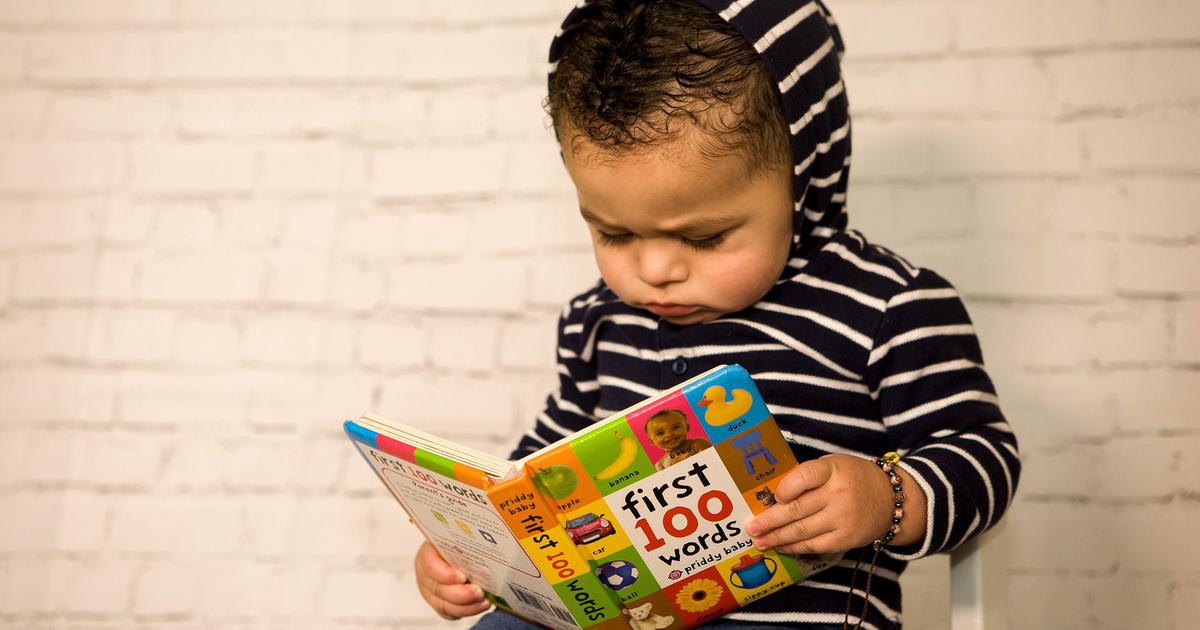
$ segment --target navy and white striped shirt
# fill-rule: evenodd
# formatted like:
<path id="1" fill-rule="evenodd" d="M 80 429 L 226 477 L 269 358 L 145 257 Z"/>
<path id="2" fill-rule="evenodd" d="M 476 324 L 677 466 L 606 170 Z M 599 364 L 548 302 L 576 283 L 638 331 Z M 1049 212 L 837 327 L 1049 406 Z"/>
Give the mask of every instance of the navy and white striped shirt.
<path id="1" fill-rule="evenodd" d="M 855 231 L 846 230 L 845 204 L 850 151 L 849 114 L 839 68 L 840 36 L 825 7 L 812 0 L 698 0 L 733 25 L 759 51 L 778 85 L 792 133 L 796 189 L 793 254 L 782 276 L 767 295 L 747 309 L 700 324 L 678 326 L 623 303 L 602 281 L 573 299 L 563 309 L 558 326 L 557 368 L 560 380 L 533 428 L 522 438 L 513 457 L 523 456 L 635 403 L 722 363 L 738 363 L 749 371 L 800 461 L 836 452 L 870 458 L 895 450 L 928 499 L 927 532 L 923 542 L 908 549 L 889 548 L 879 558 L 863 628 L 889 629 L 900 619 L 901 601 L 898 578 L 909 560 L 954 548 L 996 523 L 1012 501 L 1020 470 L 1016 439 L 1002 414 L 969 317 L 955 289 L 937 273 L 914 266 Z M 857 550 L 836 566 L 728 616 L 739 620 L 788 625 L 841 624 Z M 550 49 L 552 64 L 563 49 L 561 33 Z M 580 3 L 563 24 L 566 33 L 586 3 Z M 861 610 L 862 600 L 856 597 L 850 610 Z"/>

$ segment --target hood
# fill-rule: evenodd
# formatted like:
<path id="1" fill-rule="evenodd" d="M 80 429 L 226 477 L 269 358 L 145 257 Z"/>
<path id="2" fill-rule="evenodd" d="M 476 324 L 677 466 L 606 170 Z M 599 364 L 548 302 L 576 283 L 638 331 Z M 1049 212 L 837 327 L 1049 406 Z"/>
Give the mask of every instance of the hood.
<path id="1" fill-rule="evenodd" d="M 748 41 L 759 54 L 776 85 L 790 133 L 794 167 L 793 260 L 784 271 L 785 276 L 794 275 L 811 252 L 821 247 L 830 237 L 844 229 L 848 220 L 845 207 L 851 141 L 848 105 L 840 68 L 844 45 L 835 20 L 820 0 L 696 0 L 729 24 Z M 561 36 L 579 17 L 580 9 L 588 4 L 583 0 L 569 13 L 550 47 L 550 82 L 563 46 Z"/>

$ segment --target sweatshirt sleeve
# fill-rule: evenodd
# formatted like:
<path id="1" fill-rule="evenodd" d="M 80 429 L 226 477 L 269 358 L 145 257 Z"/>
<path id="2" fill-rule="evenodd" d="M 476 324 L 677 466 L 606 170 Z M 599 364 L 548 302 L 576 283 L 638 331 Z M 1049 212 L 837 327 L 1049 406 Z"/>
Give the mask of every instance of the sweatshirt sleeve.
<path id="1" fill-rule="evenodd" d="M 906 289 L 889 299 L 868 359 L 866 382 L 878 404 L 890 440 L 902 457 L 901 464 L 928 496 L 926 537 L 920 544 L 887 552 L 897 559 L 910 560 L 952 549 L 997 523 L 1012 501 L 1021 468 L 1016 439 L 1001 411 L 994 386 L 985 369 L 979 343 L 966 310 L 954 286 L 933 272 L 922 269 Z"/>
<path id="2" fill-rule="evenodd" d="M 516 447 L 510 455 L 510 459 L 518 459 L 592 424 L 595 419 L 593 412 L 598 400 L 599 387 L 594 368 L 582 355 L 583 308 L 573 308 L 569 302 L 560 316 L 557 327 L 556 367 L 558 378 L 558 384 L 547 397 L 544 408 L 537 416 L 534 426 L 524 433 Z"/>

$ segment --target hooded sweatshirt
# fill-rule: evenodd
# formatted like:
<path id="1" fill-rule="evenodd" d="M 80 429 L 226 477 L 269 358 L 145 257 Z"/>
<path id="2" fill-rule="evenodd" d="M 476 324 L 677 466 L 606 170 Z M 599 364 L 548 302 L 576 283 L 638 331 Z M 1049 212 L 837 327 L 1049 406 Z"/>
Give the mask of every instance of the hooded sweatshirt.
<path id="1" fill-rule="evenodd" d="M 793 254 L 777 283 L 757 304 L 704 323 L 680 326 L 623 303 L 602 280 L 566 304 L 558 321 L 557 356 L 558 385 L 512 455 L 522 456 L 722 363 L 738 363 L 749 371 L 800 462 L 837 452 L 871 459 L 891 450 L 902 454 L 902 464 L 927 497 L 927 529 L 924 539 L 910 548 L 889 547 L 879 556 L 862 628 L 895 628 L 901 617 L 899 576 L 909 561 L 958 546 L 996 524 L 1012 501 L 1020 470 L 1016 440 L 999 407 L 970 319 L 955 288 L 934 272 L 914 265 L 847 227 L 845 207 L 850 155 L 850 118 L 839 62 L 844 47 L 834 20 L 822 3 L 810 0 L 696 0 L 734 27 L 757 50 L 778 88 L 790 134 L 794 163 Z M 838 565 L 729 615 L 732 619 L 790 626 L 842 623 L 858 550 L 851 550 Z M 572 26 L 586 14 L 586 1 L 569 13 L 550 50 L 552 73 Z M 863 606 L 862 575 L 850 603 L 852 624 Z"/>

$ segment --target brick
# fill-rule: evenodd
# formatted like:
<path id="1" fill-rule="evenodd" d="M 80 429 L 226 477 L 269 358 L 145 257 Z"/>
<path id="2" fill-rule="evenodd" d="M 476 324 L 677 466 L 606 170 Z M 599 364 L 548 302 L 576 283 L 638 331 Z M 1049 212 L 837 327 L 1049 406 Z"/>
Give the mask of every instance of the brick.
<path id="1" fill-rule="evenodd" d="M 1046 152 L 1042 139 L 1046 134 L 1043 122 L 987 120 L 976 122 L 961 122 L 937 124 L 930 129 L 932 148 L 932 167 L 935 173 L 953 175 L 1005 175 L 1042 173 Z"/>
<path id="2" fill-rule="evenodd" d="M 196 593 L 199 581 L 196 569 L 188 563 L 174 563 L 163 565 L 152 565 L 142 570 L 135 579 L 133 587 L 133 596 L 132 609 L 135 614 L 146 616 L 180 616 L 193 614 L 196 604 Z"/>
<path id="3" fill-rule="evenodd" d="M 61 497 L 43 493 L 20 492 L 4 494 L 5 511 L 11 515 L 20 515 L 15 518 L 7 518 L 0 521 L 0 552 L 11 554 L 15 552 L 47 552 L 55 549 L 55 528 L 59 518 Z"/>
<path id="4" fill-rule="evenodd" d="M 1127 232 L 1127 225 L 1131 222 L 1129 194 L 1126 188 L 1115 182 L 1103 180 L 1086 180 L 1075 182 L 1063 182 L 1041 187 L 1046 196 L 1033 207 L 1043 215 L 1049 231 L 1074 237 L 1095 237 L 1114 238 Z M 1137 211 L 1138 222 L 1148 219 L 1155 210 Z"/>
<path id="5" fill-rule="evenodd" d="M 0 81 L 9 82 L 14 82 L 24 74 L 26 63 L 28 37 L 9 31 L 0 36 Z M 6 19 L 5 11 L 0 11 L 0 22 Z M 30 3 L 16 2 L 15 4 L 25 6 Z M 9 0 L 8 4 L 14 4 L 14 0 Z"/>
<path id="6" fill-rule="evenodd" d="M 15 313 L 4 320 L 4 325 L 0 327 L 0 359 L 9 362 L 26 362 L 41 359 L 80 360 L 85 358 L 89 333 L 94 317 L 84 309 L 48 309 L 31 312 L 27 311 Z"/>
<path id="7" fill-rule="evenodd" d="M 986 304 L 971 305 L 970 311 L 988 364 L 1006 369 L 1056 369 L 1079 368 L 1088 362 L 1095 340 L 1090 333 L 1086 312 L 1062 306 L 1010 306 Z"/>
<path id="8" fill-rule="evenodd" d="M 138 297 L 154 302 L 181 303 L 208 302 L 226 303 L 249 302 L 257 299 L 261 293 L 265 280 L 265 270 L 264 263 L 259 256 L 247 254 L 232 254 L 217 258 L 198 254 L 166 257 L 146 261 L 142 264 L 137 293 Z"/>
<path id="9" fill-rule="evenodd" d="M 1011 576 L 1008 595 L 1009 609 L 1009 622 L 1012 628 L 1036 628 L 1040 627 L 1063 628 L 1082 627 L 1095 617 L 1095 602 L 1081 578 L 1064 579 L 1061 575 L 1028 575 L 1020 574 Z"/>
<path id="10" fill-rule="evenodd" d="M 1150 177 L 1134 179 L 1123 184 L 1133 205 L 1133 210 L 1126 213 L 1126 233 L 1132 236 L 1183 240 L 1200 238 L 1200 214 L 1191 200 L 1200 198 L 1200 183 L 1186 179 Z"/>
<path id="11" fill-rule="evenodd" d="M 464 142 L 484 140 L 491 134 L 493 127 L 492 99 L 488 94 L 477 91 L 460 91 L 434 95 L 430 104 L 430 115 L 426 132 L 429 138 L 436 141 L 455 141 Z"/>
<path id="12" fill-rule="evenodd" d="M 1054 101 L 1055 79 L 1043 59 L 1021 56 L 1005 57 L 973 57 L 970 66 L 974 72 L 973 87 L 974 99 L 962 110 L 1004 117 L 1039 118 L 1046 115 Z"/>
<path id="13" fill-rule="evenodd" d="M 1191 82 L 1180 82 L 1177 77 L 1192 75 L 1200 71 L 1200 51 L 1193 48 L 1173 47 L 1161 49 L 1142 49 L 1132 51 L 1129 96 L 1135 105 L 1149 108 L 1169 106 L 1188 106 L 1200 101 L 1200 87 Z"/>
<path id="14" fill-rule="evenodd" d="M 65 492 L 60 497 L 59 517 L 55 525 L 55 541 L 57 550 L 72 552 L 95 552 L 104 548 L 109 505 L 108 496 L 84 492 Z"/>
<path id="15" fill-rule="evenodd" d="M 415 211 L 404 215 L 401 220 L 400 232 L 396 241 L 392 244 L 391 249 L 396 253 L 407 256 L 426 257 L 456 257 L 467 251 L 476 252 L 468 247 L 468 233 L 475 228 L 466 213 L 459 211 Z"/>
<path id="16" fill-rule="evenodd" d="M 411 197 L 435 195 L 459 195 L 498 192 L 502 185 L 507 158 L 502 148 L 486 145 L 472 146 L 444 146 L 407 150 L 380 151 L 371 156 L 372 180 L 370 190 L 376 197 Z"/>
<path id="17" fill-rule="evenodd" d="M 303 144 L 270 148 L 263 152 L 261 170 L 260 186 L 268 192 L 286 194 L 338 194 L 360 189 L 365 181 L 366 157 L 357 151 L 336 144 L 312 145 Z"/>
<path id="18" fill-rule="evenodd" d="M 9 192 L 72 193 L 107 193 L 116 189 L 124 177 L 125 157 L 123 150 L 118 147 L 104 143 L 60 142 L 41 141 L 34 144 L 8 143 L 0 146 L 0 191 Z"/>
<path id="19" fill-rule="evenodd" d="M 1117 171 L 1193 171 L 1200 170 L 1200 157 L 1175 140 L 1181 137 L 1200 137 L 1200 120 L 1171 120 L 1164 118 L 1124 118 L 1089 122 L 1083 127 L 1084 139 L 1091 163 L 1098 169 Z"/>
<path id="20" fill-rule="evenodd" d="M 544 228 L 539 222 L 544 213 L 545 204 L 514 201 L 500 203 L 488 203 L 472 210 L 465 211 L 465 244 L 451 238 L 457 244 L 461 244 L 468 251 L 485 255 L 529 253 L 545 246 L 541 238 Z"/>
<path id="21" fill-rule="evenodd" d="M 44 3 L 30 3 L 19 0 L 3 0 L 0 4 L 0 24 L 19 26 L 26 26 L 44 24 L 48 18 L 48 6 Z"/>
<path id="22" fill-rule="evenodd" d="M 1200 257 L 1200 245 L 1183 245 L 1131 242 L 1120 243 L 1117 249 L 1115 280 L 1116 288 L 1123 293 L 1134 295 L 1190 295 L 1200 293 L 1200 273 L 1180 273 L 1181 270 L 1195 269 Z"/>
<path id="23" fill-rule="evenodd" d="M 24 248 L 23 237 L 26 201 L 4 200 L 0 202 L 0 252 L 9 252 Z"/>
<path id="24" fill-rule="evenodd" d="M 1108 571 L 1116 568 L 1119 548 L 1109 543 L 1121 532 L 1149 530 L 1124 528 L 1114 518 L 1114 508 L 1092 504 L 1071 504 L 1068 511 L 1062 504 L 1018 502 L 1008 514 L 1006 532 L 1009 537 L 1010 565 L 1011 570 L 1073 570 Z"/>
<path id="25" fill-rule="evenodd" d="M 1172 618 L 1178 620 L 1195 619 L 1200 612 L 1200 582 L 1193 579 L 1176 585 L 1171 598 L 1171 610 Z"/>
<path id="26" fill-rule="evenodd" d="M 1130 83 L 1133 79 L 1131 57 L 1128 52 L 1107 50 L 1089 50 L 1082 52 L 1048 57 L 1043 63 L 1053 82 L 1053 92 L 1051 96 L 1052 109 L 1060 115 L 1076 115 L 1092 113 L 1098 110 L 1127 110 L 1139 97 L 1133 96 Z"/>
<path id="27" fill-rule="evenodd" d="M 429 332 L 430 357 L 435 368 L 440 368 L 473 372 L 488 372 L 495 368 L 498 342 L 498 331 L 494 320 L 482 318 L 459 318 L 439 317 L 426 323 L 425 327 Z"/>
<path id="28" fill-rule="evenodd" d="M 119 419 L 125 422 L 171 426 L 176 425 L 198 427 L 228 427 L 245 423 L 248 418 L 249 387 L 244 381 L 244 376 L 238 373 L 222 373 L 214 376 L 128 371 L 122 375 L 118 412 Z"/>
<path id="29" fill-rule="evenodd" d="M 1152 627 L 1163 628 L 1170 628 L 1176 619 L 1171 614 L 1170 599 L 1172 590 L 1170 581 L 1163 577 L 1133 577 L 1125 575 L 1097 579 L 1094 589 L 1096 609 L 1093 614 L 1104 620 L 1108 628 Z"/>
<path id="30" fill-rule="evenodd" d="M 256 252 L 277 242 L 280 235 L 285 208 L 282 204 L 270 203 L 257 199 L 253 201 L 238 201 L 224 200 L 212 204 L 218 214 L 222 242 L 237 249 L 250 249 Z"/>
<path id="31" fill-rule="evenodd" d="M 27 52 L 26 76 L 41 82 L 64 83 L 93 83 L 142 84 L 152 78 L 157 60 L 163 53 L 158 36 L 150 33 L 133 31 L 59 32 L 48 31 L 30 37 Z"/>
<path id="32" fill-rule="evenodd" d="M 1049 5 L 1033 0 L 1020 0 L 1006 3 L 963 3 L 953 6 L 957 20 L 956 47 L 964 51 L 1001 50 L 1055 50 L 1096 43 L 1101 39 L 1102 25 L 1102 3 L 1098 0 L 1065 0 Z"/>
<path id="33" fill-rule="evenodd" d="M 50 99 L 45 92 L 29 90 L 6 89 L 0 96 L 0 140 L 31 140 L 42 131 Z M 0 54 L 4 53 L 3 44 L 0 42 Z"/>
<path id="34" fill-rule="evenodd" d="M 11 290 L 14 265 L 5 261 L 0 261 L 0 309 L 4 309 L 12 300 L 12 290 Z"/>
<path id="35" fill-rule="evenodd" d="M 337 431 L 338 423 L 351 415 L 374 407 L 376 383 L 371 375 L 358 371 L 335 371 L 322 373 L 319 377 L 315 375 L 298 375 L 292 370 L 250 374 L 244 378 L 252 388 L 249 403 L 249 417 L 254 426 L 277 431 L 292 431 L 305 430 L 326 434 Z"/>
<path id="36" fill-rule="evenodd" d="M 306 13 L 306 3 L 301 0 L 268 0 L 258 3 L 252 7 L 236 0 L 183 0 L 176 5 L 177 20 L 187 24 L 226 25 L 243 24 L 285 24 L 298 22 L 304 18 Z"/>
<path id="37" fill-rule="evenodd" d="M 171 31 L 162 36 L 154 75 L 156 79 L 168 81 L 243 81 L 252 80 L 277 81 L 286 75 L 286 68 L 281 50 L 279 32 L 273 31 L 203 29 L 188 31 Z"/>
<path id="38" fill-rule="evenodd" d="M 549 313 L 535 319 L 528 318 L 516 321 L 506 322 L 500 327 L 499 352 L 499 366 L 503 368 L 548 369 L 553 367 L 556 339 L 556 326 L 557 316 Z"/>
<path id="39" fill-rule="evenodd" d="M 49 0 L 47 11 L 47 20 L 54 24 L 107 26 L 122 25 L 159 25 L 169 22 L 172 18 L 172 7 L 157 0 L 99 0 L 80 4 L 71 0 Z"/>
<path id="40" fill-rule="evenodd" d="M 163 202 L 156 209 L 155 227 L 151 235 L 156 249 L 167 251 L 208 250 L 217 241 L 218 229 L 217 216 L 207 204 L 191 201 Z"/>
<path id="41" fill-rule="evenodd" d="M 202 316 L 181 317 L 176 325 L 173 346 L 173 359 L 180 364 L 189 367 L 214 368 L 230 368 L 237 362 L 240 334 L 238 326 L 232 321 Z"/>
<path id="42" fill-rule="evenodd" d="M 853 193 L 853 210 L 850 214 L 852 227 L 863 231 L 870 240 L 892 246 L 906 242 L 962 236 L 966 234 L 972 218 L 972 201 L 970 188 L 963 184 L 917 183 L 882 183 L 859 186 Z"/>
<path id="43" fill-rule="evenodd" d="M 1156 369 L 1128 369 L 1114 372 L 1105 389 L 1106 395 L 1111 397 L 1116 414 L 1118 426 L 1121 430 L 1138 432 L 1177 429 L 1195 430 L 1195 411 L 1200 403 L 1200 373 L 1187 371 Z"/>
<path id="44" fill-rule="evenodd" d="M 358 97 L 349 94 L 298 88 L 259 86 L 242 88 L 230 86 L 218 89 L 206 88 L 180 90 L 176 92 L 176 123 L 180 131 L 192 137 L 235 138 L 270 137 L 303 137 L 326 136 L 347 131 L 355 124 Z"/>
<path id="45" fill-rule="evenodd" d="M 1051 446 L 1055 447 L 1084 440 L 1096 440 L 1112 435 L 1120 425 L 1120 395 L 1111 391 L 1123 384 L 1120 378 L 1103 373 L 1034 373 L 994 369 L 992 373 L 1004 412 L 1014 427 L 1023 447 Z"/>
<path id="46" fill-rule="evenodd" d="M 424 542 L 424 538 L 409 520 L 408 515 L 395 500 L 391 500 L 371 501 L 371 519 L 373 526 L 364 550 L 370 557 L 394 559 L 390 566 L 411 567 L 417 551 Z"/>
<path id="47" fill-rule="evenodd" d="M 973 63 L 960 59 L 913 60 L 902 63 L 886 60 L 848 64 L 845 73 L 847 85 L 853 86 L 853 106 L 856 113 L 883 115 L 922 113 L 957 113 L 970 109 L 974 99 L 973 91 L 969 87 L 975 79 Z"/>
<path id="48" fill-rule="evenodd" d="M 408 23 L 420 20 L 430 12 L 427 0 L 414 0 L 410 2 L 400 3 L 391 2 L 387 0 L 358 0 L 354 2 L 341 4 L 350 4 L 352 17 L 355 23 L 381 24 L 396 23 Z"/>
<path id="49" fill-rule="evenodd" d="M 83 369 L 51 366 L 40 368 L 23 368 L 0 372 L 0 419 L 22 423 L 41 421 L 60 421 L 83 422 L 98 426 L 112 421 L 116 394 L 115 377 Z"/>
<path id="50" fill-rule="evenodd" d="M 172 491 L 218 490 L 225 479 L 225 467 L 219 464 L 228 458 L 231 445 L 226 441 L 203 435 L 188 437 L 169 444 L 167 448 L 167 456 L 164 460 L 162 473 L 158 481 L 159 487 Z"/>
<path id="51" fill-rule="evenodd" d="M 302 453 L 303 464 L 296 473 L 295 484 L 300 491 L 318 491 L 327 492 L 335 489 L 346 467 L 359 462 L 348 460 L 347 454 L 353 452 L 340 435 L 330 438 L 311 438 L 303 440 Z"/>
<path id="52" fill-rule="evenodd" d="M 157 210 L 156 204 L 130 202 L 126 204 L 115 204 L 109 205 L 104 215 L 101 231 L 101 242 L 105 244 L 123 244 L 127 245 L 143 243 L 148 239 L 153 228 Z"/>
<path id="53" fill-rule="evenodd" d="M 1194 41 L 1195 30 L 1189 27 L 1200 21 L 1200 7 L 1187 0 L 1115 0 L 1108 3 L 1102 14 L 1105 37 L 1109 42 L 1120 43 L 1145 42 L 1159 44 L 1171 41 Z"/>
<path id="54" fill-rule="evenodd" d="M 493 105 L 495 134 L 497 138 L 505 140 L 543 140 L 554 137 L 549 117 L 542 108 L 542 100 L 545 96 L 545 87 L 540 84 L 527 86 L 509 87 L 496 95 Z"/>
<path id="55" fill-rule="evenodd" d="M 80 300 L 89 298 L 92 293 L 94 270 L 94 257 L 88 253 L 48 253 L 27 255 L 18 260 L 13 286 L 13 296 L 17 301 L 47 301 Z"/>
<path id="56" fill-rule="evenodd" d="M 466 312 L 517 312 L 525 305 L 528 283 L 525 266 L 519 261 L 495 259 L 487 261 L 488 275 L 484 277 L 478 274 L 479 263 L 458 262 L 446 263 L 423 263 L 417 262 L 388 266 L 389 285 L 387 304 L 398 308 L 451 310 Z"/>
<path id="57" fill-rule="evenodd" d="M 863 140 L 856 142 L 853 159 L 854 174 L 859 183 L 868 183 L 890 178 L 927 176 L 932 170 L 933 156 L 930 128 L 928 123 L 861 119 L 854 122 L 854 136 Z"/>
<path id="58" fill-rule="evenodd" d="M 424 136 L 424 131 L 431 116 L 430 108 L 431 94 L 420 90 L 410 89 L 408 90 L 373 90 L 363 94 L 355 119 L 355 133 L 358 138 L 371 144 L 390 143 L 409 143 Z"/>
<path id="59" fill-rule="evenodd" d="M 293 564 L 284 564 L 273 569 L 270 580 L 260 590 L 260 604 L 263 610 L 275 619 L 292 620 L 288 625 L 293 626 L 317 618 L 317 606 L 319 590 L 325 581 L 327 570 L 326 566 L 297 566 Z"/>
<path id="60" fill-rule="evenodd" d="M 28 249 L 77 247 L 91 244 L 97 238 L 105 207 L 103 200 L 91 198 L 55 200 L 32 200 L 23 204 L 25 208 L 18 237 L 23 245 Z"/>
<path id="61" fill-rule="evenodd" d="M 1136 466 L 1127 466 L 1121 475 L 1101 475 L 1098 484 L 1102 489 L 1102 496 L 1118 499 L 1151 500 L 1164 500 L 1180 487 L 1174 471 L 1179 468 L 1179 463 L 1186 455 L 1178 438 L 1170 437 L 1129 437 L 1119 436 L 1111 439 L 1104 447 L 1106 461 L 1116 465 L 1129 459 L 1131 454 L 1136 454 Z"/>
<path id="62" fill-rule="evenodd" d="M 188 554 L 229 554 L 246 551 L 238 504 L 222 497 L 203 498 L 184 496 L 129 496 L 113 501 L 110 543 L 113 549 L 121 551 L 153 553 L 177 553 L 181 541 L 186 541 Z M 220 465 L 219 461 L 209 465 Z"/>
<path id="63" fill-rule="evenodd" d="M 1165 304 L 1140 304 L 1116 312 L 1104 313 L 1093 325 L 1092 332 L 1094 359 L 1103 364 L 1129 364 L 1165 362 L 1168 356 L 1169 340 L 1169 323 L 1170 313 Z"/>
<path id="64" fill-rule="evenodd" d="M 1172 360 L 1200 364 L 1200 301 L 1189 301 L 1174 305 L 1173 322 L 1174 322 L 1173 335 L 1170 344 Z"/>
<path id="65" fill-rule="evenodd" d="M 235 491 L 276 492 L 291 490 L 290 486 L 295 474 L 295 462 L 301 451 L 300 438 L 293 436 L 272 437 L 244 437 L 230 446 L 228 457 L 221 462 L 224 470 L 225 487 Z"/>
<path id="66" fill-rule="evenodd" d="M 264 613 L 263 607 L 264 591 L 272 587 L 274 575 L 279 570 L 263 563 L 252 563 L 237 558 L 204 565 L 200 576 L 195 601 L 195 612 L 210 623 L 216 622 L 224 626 L 234 626 L 238 622 L 258 617 Z"/>
<path id="67" fill-rule="evenodd" d="M 58 93 L 49 101 L 45 125 L 46 130 L 51 136 L 67 139 L 118 139 L 163 137 L 171 131 L 172 103 L 167 95 L 119 91 L 96 94 L 88 93 Z"/>
<path id="68" fill-rule="evenodd" d="M 532 270 L 532 278 L 530 290 L 530 304 L 551 307 L 559 307 L 572 297 L 595 283 L 599 278 L 594 259 L 590 252 L 577 254 L 552 254 L 539 256 L 534 262 Z"/>
<path id="69" fill-rule="evenodd" d="M 283 216 L 282 230 L 279 239 L 280 247 L 287 250 L 308 251 L 327 251 L 334 246 L 340 218 L 341 211 L 337 204 L 321 201 L 305 203 L 301 202 L 289 203 Z"/>
<path id="70" fill-rule="evenodd" d="M 27 559 L 17 558 L 0 563 L 0 612 L 9 615 L 35 615 L 50 616 L 56 614 L 62 596 L 58 580 L 67 572 L 65 568 L 67 564 L 66 560 L 38 558 Z"/>
<path id="71" fill-rule="evenodd" d="M 1121 507 L 1112 518 L 1116 531 L 1131 532 L 1153 532 L 1153 535 L 1143 536 L 1138 545 L 1113 545 L 1120 568 L 1123 572 L 1140 571 L 1161 573 L 1164 568 L 1186 566 L 1179 563 L 1181 549 L 1178 541 L 1185 540 L 1188 534 L 1194 530 L 1200 511 L 1194 503 L 1175 502 L 1167 505 L 1134 505 Z"/>
<path id="72" fill-rule="evenodd" d="M 136 192 L 163 195 L 207 194 L 231 194 L 249 192 L 255 184 L 258 159 L 254 151 L 241 147 L 202 144 L 190 145 L 159 144 L 138 146 L 133 149 L 132 181 L 131 185 Z"/>
<path id="73" fill-rule="evenodd" d="M 417 603 L 411 596 L 412 585 L 405 585 L 396 573 L 377 569 L 336 570 L 330 573 L 319 595 L 318 606 L 324 616 L 335 618 L 374 619 L 394 619 L 412 614 Z M 411 587 L 406 593 L 405 586 Z"/>
<path id="74" fill-rule="evenodd" d="M 348 60 L 346 79 L 364 82 L 397 82 L 405 79 L 408 65 L 421 62 L 414 62 L 405 41 L 408 32 L 400 32 L 393 30 L 367 30 L 358 32 L 349 42 Z M 422 60 L 428 51 L 422 51 L 416 58 Z"/>
<path id="75" fill-rule="evenodd" d="M 371 526 L 370 504 L 374 499 L 351 499 L 336 496 L 332 497 L 302 497 L 297 503 L 291 532 L 294 555 L 301 557 L 324 556 L 339 556 L 362 552 L 362 542 L 369 534 Z"/>
<path id="76" fill-rule="evenodd" d="M 330 278 L 330 271 L 327 260 L 324 256 L 309 254 L 273 254 L 269 259 L 270 267 L 266 293 L 268 299 L 273 303 L 300 304 L 314 305 L 323 304 L 328 298 Z"/>
<path id="77" fill-rule="evenodd" d="M 1081 470 L 1087 470 L 1098 462 L 1106 461 L 1104 447 L 1093 445 L 1069 445 L 1031 448 L 1023 443 L 1021 451 L 1022 467 L 1019 488 L 1021 495 L 1027 497 L 1033 496 L 1074 497 L 1104 495 L 1105 489 L 1088 475 L 1077 474 Z M 1019 435 L 1020 440 L 1026 436 Z"/>
<path id="78" fill-rule="evenodd" d="M 573 193 L 548 195 L 540 205 L 536 225 L 537 241 L 546 247 L 571 251 L 591 251 L 591 238 L 585 225 L 578 213 L 578 202 Z"/>
<path id="79" fill-rule="evenodd" d="M 534 35 L 528 28 L 503 27 L 489 27 L 477 30 L 465 31 L 450 30 L 440 31 L 431 29 L 414 31 L 402 38 L 405 63 L 404 78 L 408 81 L 424 83 L 456 83 L 476 80 L 488 82 L 523 78 L 530 69 L 529 38 Z M 431 59 L 428 53 L 435 49 L 440 53 Z M 535 35 L 545 35 L 544 30 L 539 29 Z M 477 53 L 481 50 L 489 51 L 485 56 Z"/>
<path id="80" fill-rule="evenodd" d="M 374 309 L 385 299 L 386 291 L 384 271 L 372 265 L 361 263 L 340 261 L 332 265 L 330 302 L 337 308 L 359 311 L 366 311 Z"/>
<path id="81" fill-rule="evenodd" d="M 137 363 L 163 363 L 170 358 L 176 332 L 177 318 L 176 313 L 156 311 L 119 311 L 105 313 L 97 319 L 97 333 L 90 338 L 89 356 L 102 362 Z"/>
<path id="82" fill-rule="evenodd" d="M 121 615 L 129 610 L 136 573 L 136 564 L 126 559 L 106 558 L 81 561 L 62 565 L 61 609 L 71 615 Z"/>
<path id="83" fill-rule="evenodd" d="M 1017 239 L 982 238 L 906 246 L 906 256 L 917 264 L 933 269 L 952 280 L 964 296 L 972 297 L 1041 298 L 1091 300 L 1103 298 L 1110 293 L 1110 275 L 1113 253 L 1107 244 L 1087 241 L 1059 241 Z M 1079 271 L 1072 274 L 1051 274 L 1046 270 L 1071 269 Z"/>
<path id="84" fill-rule="evenodd" d="M 508 192 L 544 196 L 555 194 L 573 194 L 574 190 L 559 153 L 558 146 L 552 142 L 537 142 L 535 143 L 522 143 L 509 145 L 505 159 L 508 164 L 520 166 L 508 169 L 505 175 L 505 188 Z"/>
<path id="85" fill-rule="evenodd" d="M 505 431 L 510 423 L 513 394 L 505 384 L 493 378 L 461 377 L 403 376 L 384 380 L 377 408 L 384 417 L 403 419 L 406 423 L 420 429 L 435 433 L 448 439 L 482 434 L 493 434 Z M 478 401 L 488 401 L 487 406 L 481 407 Z M 471 396 L 464 396 L 462 392 L 471 392 Z"/>
<path id="86" fill-rule="evenodd" d="M 954 26 L 951 15 L 943 3 L 919 1 L 900 3 L 883 2 L 862 2 L 838 6 L 836 14 L 840 28 L 849 48 L 860 58 L 876 56 L 929 54 L 947 51 L 952 47 Z"/>
<path id="87" fill-rule="evenodd" d="M 385 321 L 366 322 L 359 326 L 356 332 L 356 354 L 360 363 L 367 366 L 389 369 L 411 369 L 425 365 L 429 335 L 423 324 L 412 321 Z"/>
<path id="88" fill-rule="evenodd" d="M 138 254 L 123 252 L 105 251 L 98 256 L 94 294 L 95 299 L 115 302 L 132 300 L 135 290 L 137 275 L 140 271 L 140 258 Z"/>
<path id="89" fill-rule="evenodd" d="M 257 364 L 292 365 L 307 365 L 315 363 L 320 350 L 324 325 L 322 320 L 309 314 L 277 314 L 269 316 L 260 316 L 246 322 L 241 355 L 243 360 Z"/>

